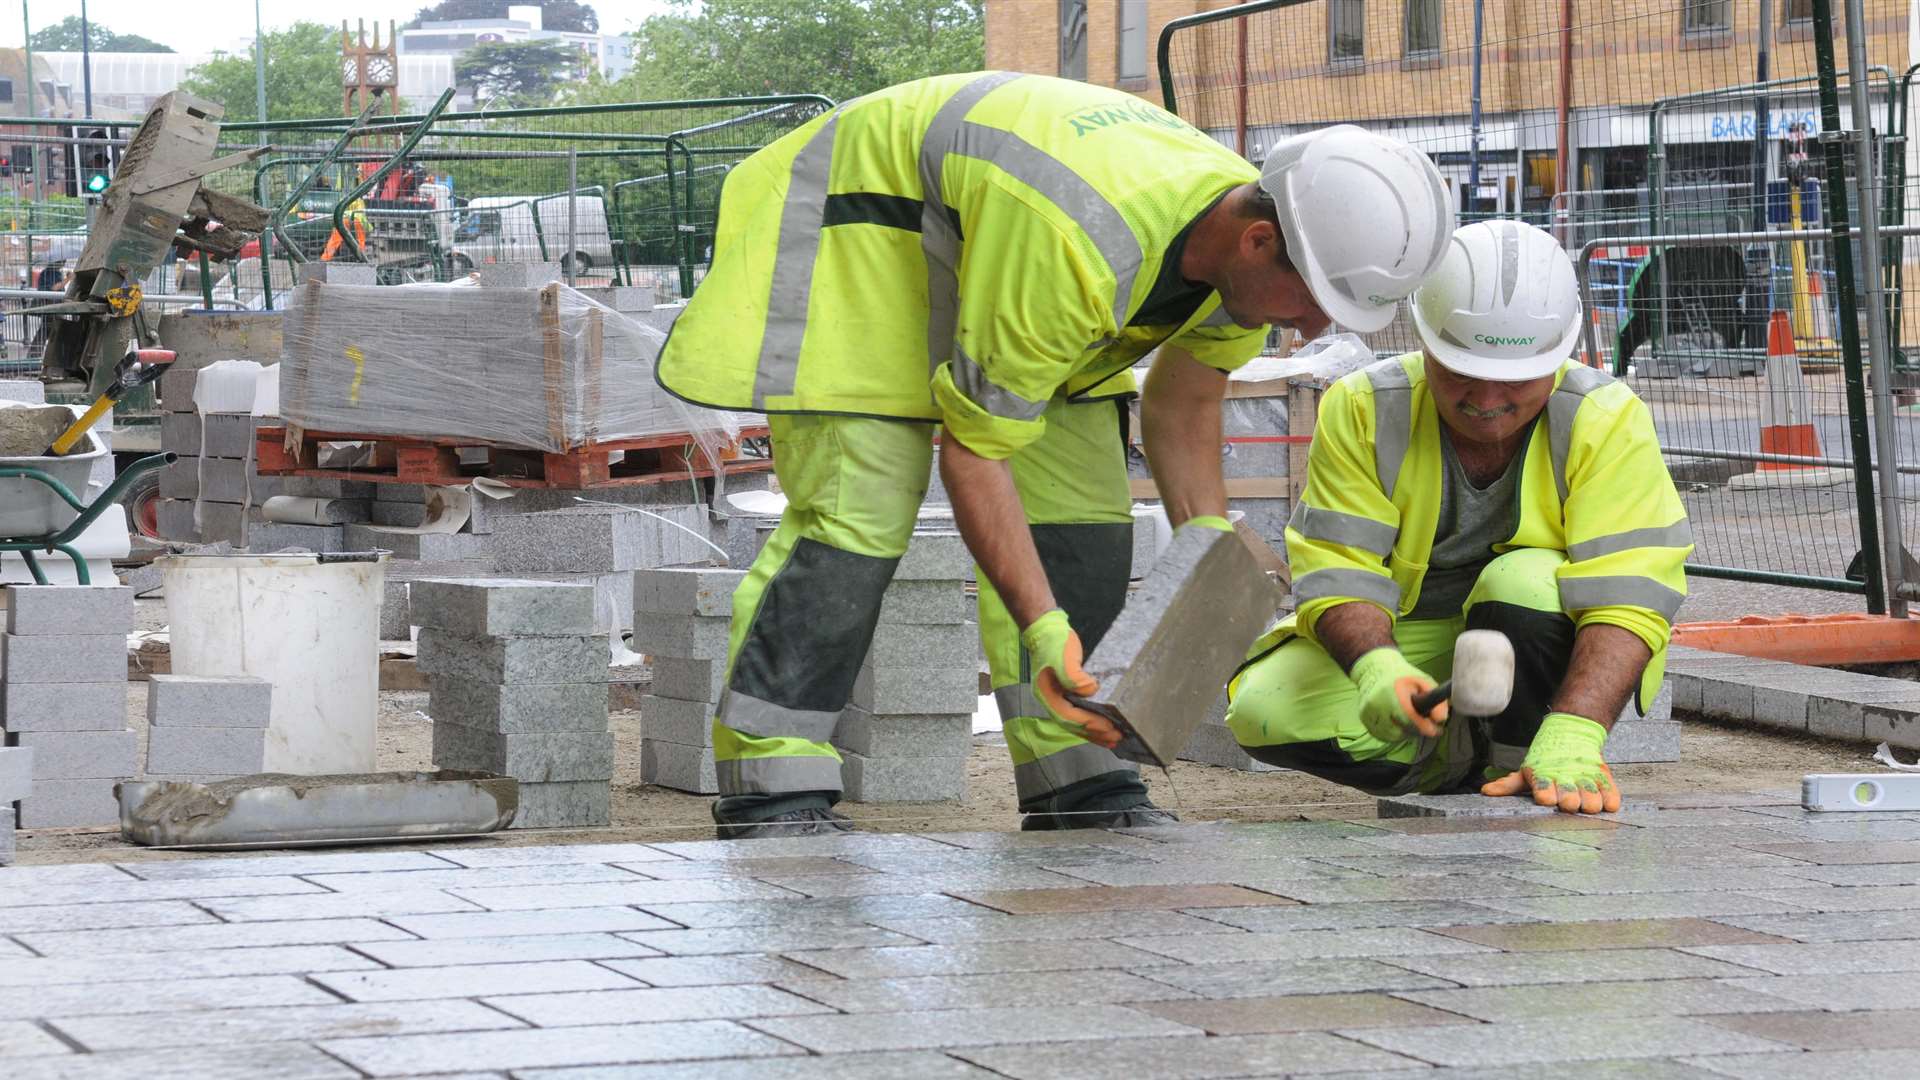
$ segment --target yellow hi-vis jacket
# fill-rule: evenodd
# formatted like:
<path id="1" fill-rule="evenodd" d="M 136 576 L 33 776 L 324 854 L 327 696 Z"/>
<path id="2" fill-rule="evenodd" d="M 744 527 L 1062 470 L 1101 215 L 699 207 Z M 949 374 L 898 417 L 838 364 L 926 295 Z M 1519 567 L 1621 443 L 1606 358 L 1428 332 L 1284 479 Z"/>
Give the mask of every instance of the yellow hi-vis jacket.
<path id="1" fill-rule="evenodd" d="M 1523 454 L 1517 530 L 1495 553 L 1525 547 L 1565 551 L 1569 560 L 1557 573 L 1562 608 L 1581 626 L 1606 623 L 1629 630 L 1657 654 L 1664 648 L 1686 589 L 1683 564 L 1693 545 L 1685 511 L 1661 456 L 1649 411 L 1626 385 L 1597 370 L 1566 362 Z M 1434 542 L 1443 486 L 1442 424 L 1426 382 L 1420 352 L 1373 364 L 1338 381 L 1323 397 L 1311 450 L 1307 484 L 1285 532 L 1298 608 L 1297 627 L 1282 625 L 1254 648 L 1262 652 L 1290 632 L 1310 636 L 1318 617 L 1332 606 L 1356 600 L 1371 602 L 1398 618 L 1415 608 Z"/>
<path id="2" fill-rule="evenodd" d="M 1003 459 L 1041 435 L 1045 405 L 1055 396 L 1104 397 L 1134 393 L 1130 366 L 1165 341 L 1217 369 L 1232 370 L 1258 354 L 1266 331 L 1232 325 L 1214 292 L 1178 325 L 1133 325 L 1179 232 L 1231 188 L 1258 178 L 1258 171 L 1231 150 L 1169 113 L 1119 90 L 1041 76 L 989 71 L 908 82 L 849 102 L 778 139 L 736 167 L 723 184 L 713 265 L 673 329 L 655 368 L 662 387 L 693 403 L 728 409 L 848 414 L 942 422 L 977 454 Z"/>

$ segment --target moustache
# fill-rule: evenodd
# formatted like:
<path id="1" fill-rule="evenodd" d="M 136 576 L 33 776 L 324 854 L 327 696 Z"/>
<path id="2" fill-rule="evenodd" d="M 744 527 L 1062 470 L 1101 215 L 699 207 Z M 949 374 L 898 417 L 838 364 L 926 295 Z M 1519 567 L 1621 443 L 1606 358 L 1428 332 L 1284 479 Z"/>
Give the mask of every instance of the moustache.
<path id="1" fill-rule="evenodd" d="M 1467 416 L 1478 419 L 1491 419 L 1509 415 L 1517 411 L 1517 405 L 1509 405 L 1495 410 L 1483 410 L 1470 405 L 1463 401 L 1455 403 L 1457 410 Z"/>

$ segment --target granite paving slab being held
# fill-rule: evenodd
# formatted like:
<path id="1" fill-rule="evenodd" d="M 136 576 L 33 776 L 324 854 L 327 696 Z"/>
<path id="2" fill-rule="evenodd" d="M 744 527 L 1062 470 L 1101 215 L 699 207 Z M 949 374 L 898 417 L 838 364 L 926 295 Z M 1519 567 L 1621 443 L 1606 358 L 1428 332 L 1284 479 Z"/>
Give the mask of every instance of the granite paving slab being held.
<path id="1" fill-rule="evenodd" d="M 1107 1040 L 1119 1038 L 1199 1036 L 1200 1030 L 1116 1005 L 1090 1005 L 1067 1010 L 1042 1010 L 1011 1008 L 943 1010 L 917 1015 L 909 1024 L 890 1014 L 823 1015 L 752 1020 L 748 1026 L 820 1054 L 902 1049 L 923 1049 L 992 1044 Z"/>
<path id="2" fill-rule="evenodd" d="M 1092 940 L 1062 942 L 995 942 L 972 945 L 865 948 L 788 951 L 786 957 L 844 978 L 890 978 L 935 975 L 1057 970 L 1135 969 L 1176 963 L 1168 958 L 1111 942 Z"/>
<path id="3" fill-rule="evenodd" d="M 1135 1005 L 1142 1011 L 1206 1030 L 1210 1035 L 1223 1036 L 1319 1031 L 1341 1028 L 1394 1027 L 1475 1022 L 1468 1017 L 1378 993 L 1356 993 L 1236 999 L 1228 1001 L 1166 1001 Z"/>
<path id="4" fill-rule="evenodd" d="M 554 933 L 462 939 L 444 939 L 356 944 L 356 950 L 391 967 L 405 968 L 575 960 L 659 957 L 659 951 L 608 933 Z"/>
<path id="5" fill-rule="evenodd" d="M 1836 1014 L 1824 1011 L 1810 1011 L 1738 1016 L 1717 1016 L 1708 1020 L 1717 1026 L 1814 1051 L 1898 1049 L 1920 1049 L 1920 1009 L 1910 1009 Z"/>
<path id="6" fill-rule="evenodd" d="M 667 1021 L 729 1019 L 817 1014 L 834 1011 L 817 1002 L 768 985 L 743 985 L 522 994 L 486 997 L 482 1001 L 492 1008 L 541 1028 L 610 1024 L 653 1023 Z"/>
<path id="7" fill-rule="evenodd" d="M 509 1069 L 783 1055 L 801 1053 L 795 1046 L 728 1021 L 693 1021 L 478 1033 L 384 1036 L 328 1040 L 317 1045 L 328 1053 L 370 1076 L 384 1077 L 459 1070 Z"/>
<path id="8" fill-rule="evenodd" d="M 1756 974 L 1751 968 L 1660 948 L 1616 948 L 1587 951 L 1575 950 L 1381 958 L 1385 963 L 1467 986 L 1495 986 L 1580 983 L 1629 982 L 1668 979 L 1748 978 Z M 1590 924 L 1603 927 L 1613 924 Z"/>
<path id="9" fill-rule="evenodd" d="M 440 1000 L 393 1003 L 248 1007 L 199 1012 L 184 1016 L 173 1013 L 142 1013 L 52 1019 L 51 1024 L 65 1036 L 90 1051 L 132 1050 L 147 1047 L 186 1046 L 288 1040 L 311 1040 L 359 1035 L 473 1031 L 522 1028 L 523 1022 L 472 1001 Z"/>
<path id="10" fill-rule="evenodd" d="M 1399 992 L 1397 997 L 1482 1021 L 1504 1023 L 1557 1019 L 1576 1021 L 1602 1016 L 1675 1016 L 1729 1013 L 1767 1014 L 1791 1011 L 1795 1005 L 1748 988 L 1743 979 L 1683 979 L 1609 983 L 1594 993 L 1568 993 L 1531 986 L 1490 986 L 1455 989 Z"/>
<path id="11" fill-rule="evenodd" d="M 636 988 L 635 981 L 610 969 L 583 960 L 559 961 L 318 974 L 312 980 L 349 1000 L 359 1002 L 391 1001 L 402 1002 L 441 998 L 472 998 L 495 994 L 523 994 Z"/>
<path id="12" fill-rule="evenodd" d="M 953 1053 L 1015 1080 L 1108 1080 L 1115 1077 L 1152 1077 L 1156 1080 L 1209 1080 L 1224 1077 L 1376 1073 L 1416 1076 L 1399 1070 L 1420 1068 L 1416 1061 L 1324 1033 L 1231 1036 L 1201 1039 L 1118 1039 L 1099 1046 L 1047 1045 L 962 1048 Z"/>
<path id="13" fill-rule="evenodd" d="M 1692 1054 L 1767 1052 L 1788 1049 L 1783 1044 L 1728 1031 L 1701 1021 L 1682 1018 L 1635 1017 L 1627 1018 L 1585 1018 L 1578 1024 L 1544 1022 L 1408 1028 L 1376 1028 L 1342 1031 L 1342 1036 L 1441 1066 L 1498 1066 Z"/>
<path id="14" fill-rule="evenodd" d="M 552 934 L 562 928 L 562 922 L 551 913 L 536 909 L 523 911 L 493 911 L 388 917 L 385 921 L 419 938 L 436 939 L 502 937 Z M 678 929 L 677 922 L 629 907 L 609 906 L 564 909 L 564 929 L 570 933 L 588 933 L 640 930 Z"/>
<path id="15" fill-rule="evenodd" d="M 1081 971 L 1053 971 L 917 977 L 890 979 L 824 979 L 816 970 L 811 977 L 789 979 L 780 983 L 781 988 L 844 1012 L 918 1013 L 922 1011 L 998 1007 L 1054 1008 L 1067 999 L 1079 1004 L 1117 1004 L 1193 998 L 1188 992 L 1124 972 L 1106 971 L 1093 978 Z"/>

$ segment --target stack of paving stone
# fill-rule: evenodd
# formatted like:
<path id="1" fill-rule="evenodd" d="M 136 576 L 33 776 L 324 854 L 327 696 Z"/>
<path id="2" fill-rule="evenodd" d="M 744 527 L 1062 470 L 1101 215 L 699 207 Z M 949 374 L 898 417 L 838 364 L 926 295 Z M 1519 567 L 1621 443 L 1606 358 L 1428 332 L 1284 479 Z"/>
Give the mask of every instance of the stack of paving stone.
<path id="1" fill-rule="evenodd" d="M 244 413 L 203 413 L 197 410 L 195 392 L 200 369 L 171 369 L 161 378 L 161 449 L 178 454 L 178 460 L 159 473 L 160 501 L 157 508 L 157 527 L 167 539 L 201 542 L 227 541 L 238 547 L 247 545 L 250 527 L 260 522 L 260 505 L 268 497 L 282 493 L 281 479 L 255 475 L 253 446 L 258 418 Z M 198 522 L 194 512 L 199 502 Z"/>
<path id="2" fill-rule="evenodd" d="M 132 622 L 132 590 L 121 586 L 11 586 L 6 634 L 0 638 L 0 718 L 4 724 L 6 746 L 33 749 L 33 784 L 19 804 L 20 827 L 109 825 L 119 820 L 114 784 L 136 775 L 137 735 L 126 727 L 126 637 Z"/>
<path id="3" fill-rule="evenodd" d="M 966 760 L 979 693 L 979 649 L 973 602 L 963 584 L 972 567 L 972 559 L 958 533 L 916 533 L 883 597 L 877 631 L 832 741 L 843 753 L 842 779 L 845 797 L 856 802 L 922 802 L 965 798 Z"/>
<path id="4" fill-rule="evenodd" d="M 745 572 L 723 568 L 647 569 L 634 574 L 634 648 L 651 658 L 653 692 L 641 699 L 642 781 L 678 790 L 706 794 L 717 791 L 710 727 L 724 686 L 732 597 Z"/>
<path id="5" fill-rule="evenodd" d="M 195 782 L 204 782 L 260 773 L 264 770 L 265 741 L 271 714 L 272 684 L 259 678 L 157 674 L 150 677 L 147 695 L 148 742 L 146 775 L 149 779 Z"/>
<path id="6" fill-rule="evenodd" d="M 32 767 L 34 752 L 31 748 L 0 746 L 0 866 L 10 865 L 15 854 L 16 803 L 29 793 L 32 783 Z"/>
<path id="7" fill-rule="evenodd" d="M 596 629 L 603 634 L 634 629 L 635 571 L 646 569 L 705 562 L 712 551 L 701 540 L 707 533 L 706 511 L 695 505 L 651 505 L 646 513 L 624 507 L 598 504 L 500 516 L 493 523 L 494 570 L 518 577 L 584 584 L 594 588 Z"/>
<path id="8" fill-rule="evenodd" d="M 517 828 L 572 827 L 608 824 L 610 813 L 610 780 L 613 774 L 613 736 L 609 733 L 607 702 L 608 656 L 605 639 L 594 632 L 593 589 L 588 585 L 508 579 L 415 580 L 409 598 L 412 617 L 419 626 L 417 667 L 431 678 L 428 711 L 433 720 L 432 759 L 437 767 L 509 775 L 519 781 L 519 811 L 512 825 Z"/>

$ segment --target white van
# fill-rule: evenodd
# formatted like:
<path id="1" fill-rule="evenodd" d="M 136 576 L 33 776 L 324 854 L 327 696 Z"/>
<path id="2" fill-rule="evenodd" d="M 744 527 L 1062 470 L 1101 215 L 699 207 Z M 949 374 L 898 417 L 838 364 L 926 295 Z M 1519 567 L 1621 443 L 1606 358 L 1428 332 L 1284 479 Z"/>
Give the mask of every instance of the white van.
<path id="1" fill-rule="evenodd" d="M 572 196 L 574 249 L 568 253 L 569 198 L 565 193 L 545 196 L 493 196 L 471 199 L 455 232 L 449 268 L 456 274 L 465 274 L 480 264 L 553 260 L 580 275 L 611 267 L 615 259 L 604 200 L 599 194 Z"/>

